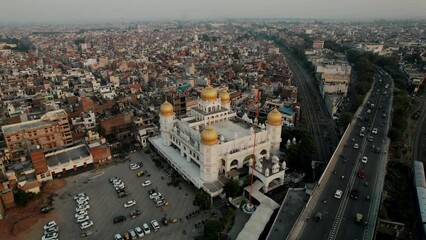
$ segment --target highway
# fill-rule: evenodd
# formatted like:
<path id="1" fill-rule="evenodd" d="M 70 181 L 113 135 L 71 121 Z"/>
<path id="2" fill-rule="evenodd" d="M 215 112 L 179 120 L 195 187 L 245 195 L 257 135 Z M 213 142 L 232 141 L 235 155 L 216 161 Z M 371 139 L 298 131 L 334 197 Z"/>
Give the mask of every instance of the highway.
<path id="1" fill-rule="evenodd" d="M 369 239 L 374 229 L 382 188 L 382 182 L 384 178 L 384 171 L 377 171 L 384 167 L 386 153 L 384 152 L 388 126 L 388 118 L 390 114 L 392 87 L 391 79 L 382 75 L 382 81 L 377 77 L 373 88 L 367 100 L 375 105 L 372 109 L 370 104 L 365 104 L 353 128 L 347 141 L 342 143 L 345 146 L 334 167 L 333 172 L 327 181 L 323 182 L 322 190 L 319 194 L 318 201 L 313 206 L 311 213 L 298 239 Z M 354 200 L 349 197 L 350 193 L 353 189 L 357 189 L 359 192 L 358 200 Z M 363 219 L 361 224 L 356 224 L 354 221 L 356 213 L 363 213 Z M 339 199 L 334 197 L 336 190 L 342 190 L 344 195 Z M 314 220 L 314 216 L 318 213 L 322 213 L 322 219 L 318 222 Z M 360 137 L 360 131 L 361 127 L 366 127 L 366 133 L 364 137 Z M 358 175 L 359 171 L 364 171 L 366 177 L 361 179 Z M 362 163 L 361 160 L 365 156 L 368 158 L 367 163 Z M 379 152 L 374 152 L 373 145 L 380 148 Z M 374 128 L 378 129 L 377 134 L 371 133 Z M 370 135 L 374 138 L 370 141 L 367 139 Z M 390 83 L 387 89 L 385 89 L 386 82 Z M 358 149 L 354 148 L 354 144 L 358 144 Z M 366 200 L 368 194 L 371 200 Z"/>

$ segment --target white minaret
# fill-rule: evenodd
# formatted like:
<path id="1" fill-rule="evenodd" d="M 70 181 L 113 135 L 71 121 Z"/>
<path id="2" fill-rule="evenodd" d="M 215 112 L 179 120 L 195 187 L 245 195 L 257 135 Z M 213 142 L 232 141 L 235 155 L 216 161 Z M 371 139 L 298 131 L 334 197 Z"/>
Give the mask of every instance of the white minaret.
<path id="1" fill-rule="evenodd" d="M 167 101 L 166 101 L 161 105 L 160 110 L 160 127 L 161 135 L 163 142 L 164 146 L 170 146 L 171 144 L 170 131 L 171 133 L 174 124 L 174 120 L 175 114 L 173 110 L 173 106 Z"/>
<path id="2" fill-rule="evenodd" d="M 274 155 L 279 153 L 280 146 L 281 140 L 282 142 L 281 135 L 282 127 L 283 123 L 282 119 L 282 115 L 275 107 L 275 109 L 268 113 L 267 120 L 267 129 L 269 137 L 271 144 L 271 151 Z"/>
<path id="3" fill-rule="evenodd" d="M 218 153 L 217 149 L 218 145 L 218 134 L 210 124 L 208 127 L 204 129 L 201 133 L 201 139 L 200 150 L 201 154 L 200 163 L 201 161 L 200 170 L 200 175 L 203 180 L 207 182 L 211 182 L 217 180 L 219 171 L 220 164 L 218 161 Z"/>

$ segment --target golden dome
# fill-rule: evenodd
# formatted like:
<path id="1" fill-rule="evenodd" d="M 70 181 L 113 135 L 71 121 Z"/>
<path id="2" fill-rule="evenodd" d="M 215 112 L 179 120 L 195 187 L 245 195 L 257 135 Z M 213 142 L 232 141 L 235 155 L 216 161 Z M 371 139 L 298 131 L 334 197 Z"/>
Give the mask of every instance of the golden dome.
<path id="1" fill-rule="evenodd" d="M 222 90 L 220 94 L 220 96 L 222 104 L 226 104 L 230 102 L 230 95 L 226 90 Z"/>
<path id="2" fill-rule="evenodd" d="M 205 145 L 213 145 L 217 144 L 218 140 L 218 133 L 213 128 L 210 124 L 209 124 L 207 128 L 204 129 L 201 133 L 201 143 Z"/>
<path id="3" fill-rule="evenodd" d="M 160 114 L 163 116 L 172 116 L 174 114 L 174 110 L 172 104 L 170 103 L 166 100 L 160 107 Z"/>
<path id="4" fill-rule="evenodd" d="M 276 126 L 280 126 L 282 123 L 282 115 L 275 107 L 275 109 L 268 113 L 267 117 L 267 121 L 269 125 Z"/>
<path id="5" fill-rule="evenodd" d="M 202 100 L 210 102 L 212 102 L 216 101 L 217 97 L 217 93 L 216 89 L 215 89 L 209 85 L 210 86 L 208 86 L 202 90 L 201 95 Z"/>

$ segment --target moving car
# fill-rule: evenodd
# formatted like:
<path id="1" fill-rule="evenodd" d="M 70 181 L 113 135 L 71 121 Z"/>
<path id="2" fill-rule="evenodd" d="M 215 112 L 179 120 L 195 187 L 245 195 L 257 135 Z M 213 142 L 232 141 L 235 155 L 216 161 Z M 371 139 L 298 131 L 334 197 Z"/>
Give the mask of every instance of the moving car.
<path id="1" fill-rule="evenodd" d="M 335 198 L 340 199 L 341 198 L 343 193 L 342 190 L 336 190 L 335 194 L 334 195 Z"/>
<path id="2" fill-rule="evenodd" d="M 359 146 L 356 142 L 353 147 L 354 149 L 358 149 L 359 147 Z"/>
<path id="3" fill-rule="evenodd" d="M 353 189 L 350 194 L 350 198 L 354 200 L 358 199 L 359 195 L 359 191 L 355 189 Z"/>
<path id="4" fill-rule="evenodd" d="M 160 226 L 158 222 L 156 221 L 158 220 L 152 220 L 151 222 L 152 228 L 153 226 L 154 231 L 158 231 L 160 228 Z"/>
<path id="5" fill-rule="evenodd" d="M 136 205 L 136 201 L 134 200 L 131 200 L 127 201 L 124 205 L 125 208 L 131 207 Z"/>
<path id="6" fill-rule="evenodd" d="M 142 187 L 146 187 L 151 185 L 153 183 L 149 180 L 147 180 L 142 183 Z"/>
<path id="7" fill-rule="evenodd" d="M 113 222 L 114 224 L 125 221 L 126 219 L 126 217 L 122 215 L 120 216 L 118 216 L 113 219 Z"/>
<path id="8" fill-rule="evenodd" d="M 88 221 L 81 223 L 80 228 L 81 230 L 86 229 L 92 226 L 93 226 L 93 221 Z"/>
<path id="9" fill-rule="evenodd" d="M 373 136 L 369 135 L 368 140 L 370 142 L 374 141 L 373 140 Z"/>
<path id="10" fill-rule="evenodd" d="M 372 131 L 373 134 L 377 134 L 378 133 L 378 129 L 376 128 L 375 127 Z"/>
<path id="11" fill-rule="evenodd" d="M 358 173 L 358 177 L 361 179 L 364 179 L 365 177 L 365 171 L 364 170 L 360 170 Z"/>
<path id="12" fill-rule="evenodd" d="M 367 163 L 368 159 L 365 155 L 362 159 L 362 163 Z"/>

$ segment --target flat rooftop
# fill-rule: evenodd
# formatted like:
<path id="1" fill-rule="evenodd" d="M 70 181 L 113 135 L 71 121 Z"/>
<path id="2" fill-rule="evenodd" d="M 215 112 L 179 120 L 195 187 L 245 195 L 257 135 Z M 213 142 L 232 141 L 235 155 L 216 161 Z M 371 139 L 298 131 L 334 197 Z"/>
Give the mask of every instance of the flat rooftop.
<path id="1" fill-rule="evenodd" d="M 218 132 L 218 135 L 223 135 L 226 141 L 234 140 L 234 134 L 237 133 L 239 138 L 251 135 L 252 134 L 250 130 L 250 129 L 253 125 L 246 122 L 245 121 L 238 118 L 232 118 L 227 121 L 216 122 L 212 124 L 213 128 Z M 262 129 L 256 127 L 256 131 L 258 132 Z"/>
<path id="2" fill-rule="evenodd" d="M 192 107 L 194 108 L 190 109 L 200 114 L 204 115 L 208 115 L 224 112 L 230 111 L 229 110 L 223 107 L 222 107 L 218 110 L 212 111 L 208 113 L 205 112 L 197 107 Z"/>
<path id="3" fill-rule="evenodd" d="M 25 122 L 13 124 L 5 126 L 2 127 L 3 134 L 7 135 L 10 134 L 23 131 L 29 129 L 39 128 L 45 126 L 47 126 L 51 124 L 51 121 L 36 120 L 32 120 L 32 121 Z"/>
<path id="4" fill-rule="evenodd" d="M 46 157 L 47 165 L 50 166 L 55 166 L 64 163 L 69 162 L 72 160 L 80 159 L 81 158 L 90 156 L 90 153 L 86 146 L 87 145 L 80 145 L 79 147 L 72 149 L 66 150 L 62 152 Z"/>

